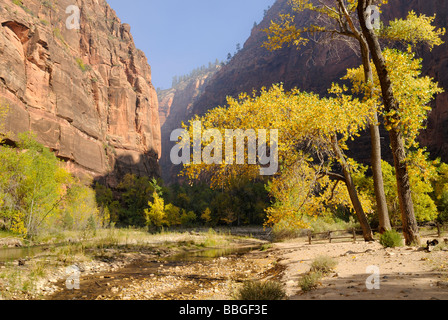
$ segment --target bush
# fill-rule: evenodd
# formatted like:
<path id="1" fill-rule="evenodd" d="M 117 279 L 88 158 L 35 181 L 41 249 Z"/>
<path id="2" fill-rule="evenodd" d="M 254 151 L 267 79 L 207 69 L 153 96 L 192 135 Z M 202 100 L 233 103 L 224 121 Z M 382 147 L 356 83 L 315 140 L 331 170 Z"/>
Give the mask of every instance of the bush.
<path id="1" fill-rule="evenodd" d="M 330 257 L 326 256 L 320 256 L 312 261 L 310 271 L 303 276 L 299 281 L 299 286 L 303 292 L 308 292 L 312 290 L 317 288 L 320 283 L 321 279 L 331 273 L 337 265 L 337 261 Z"/>
<path id="2" fill-rule="evenodd" d="M 380 236 L 380 244 L 384 247 L 389 248 L 393 248 L 398 247 L 403 245 L 403 240 L 401 234 L 394 230 L 389 230 L 391 231 L 387 231 Z"/>
<path id="3" fill-rule="evenodd" d="M 324 276 L 330 274 L 336 266 L 337 265 L 337 261 L 330 257 L 324 256 L 322 256 L 317 258 L 312 262 L 311 267 L 311 272 L 319 273 Z"/>
<path id="4" fill-rule="evenodd" d="M 62 216 L 62 224 L 69 230 L 85 230 L 89 229 L 93 232 L 97 225 L 101 225 L 100 221 L 106 223 L 106 221 L 101 221 L 100 212 L 98 209 L 94 191 L 89 187 L 85 186 L 80 183 L 72 185 L 65 198 Z"/>
<path id="5" fill-rule="evenodd" d="M 183 210 L 183 212 L 180 218 L 181 224 L 185 226 L 193 226 L 193 225 L 197 218 L 196 214 L 192 211 L 185 212 L 187 211 L 185 210 Z"/>
<path id="6" fill-rule="evenodd" d="M 237 300 L 252 301 L 268 301 L 283 300 L 286 298 L 286 294 L 281 284 L 277 282 L 271 281 L 263 282 L 249 281 L 244 283 L 243 287 L 238 291 L 234 298 Z"/>
<path id="7" fill-rule="evenodd" d="M 322 276 L 323 275 L 319 272 L 310 272 L 301 277 L 299 281 L 299 286 L 302 290 L 304 292 L 308 292 L 312 290 L 317 288 L 321 280 Z"/>
<path id="8" fill-rule="evenodd" d="M 180 215 L 180 208 L 177 207 L 171 204 L 167 204 L 165 207 L 165 209 L 166 219 L 169 226 L 176 226 L 180 224 L 181 224 Z"/>
<path id="9" fill-rule="evenodd" d="M 298 238 L 306 235 L 308 231 L 308 229 L 300 229 L 295 227 L 288 223 L 288 221 L 281 221 L 273 226 L 272 229 L 272 241 L 277 242 L 286 241 L 286 240 Z"/>
<path id="10" fill-rule="evenodd" d="M 149 202 L 150 209 L 145 209 L 144 211 L 146 218 L 147 225 L 151 227 L 152 226 L 159 228 L 160 228 L 168 223 L 166 220 L 165 206 L 163 198 L 161 198 L 155 191 L 153 195 L 154 201 L 153 203 Z"/>

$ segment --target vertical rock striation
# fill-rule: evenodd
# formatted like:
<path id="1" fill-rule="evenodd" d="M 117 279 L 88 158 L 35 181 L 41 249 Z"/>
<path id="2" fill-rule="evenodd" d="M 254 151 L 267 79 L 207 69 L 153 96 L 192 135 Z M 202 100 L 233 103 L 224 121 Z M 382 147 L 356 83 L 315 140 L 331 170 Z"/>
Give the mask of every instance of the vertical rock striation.
<path id="1" fill-rule="evenodd" d="M 175 143 L 170 141 L 171 133 L 176 129 L 181 128 L 182 122 L 188 120 L 193 116 L 192 109 L 196 99 L 200 97 L 204 89 L 212 77 L 220 69 L 219 65 L 214 69 L 181 82 L 171 89 L 161 91 L 158 95 L 160 108 L 159 111 L 161 125 L 162 141 L 162 155 L 160 160 L 160 164 L 164 181 L 168 183 L 176 181 L 176 176 L 181 168 L 181 166 L 174 167 L 171 162 L 170 157 L 171 150 Z"/>
<path id="2" fill-rule="evenodd" d="M 40 142 L 54 151 L 58 157 L 65 160 L 69 169 L 76 174 L 88 174 L 94 177 L 108 177 L 108 183 L 113 185 L 119 176 L 129 172 L 138 175 L 160 176 L 158 161 L 161 152 L 161 138 L 157 96 L 151 81 L 151 70 L 144 53 L 135 47 L 129 25 L 122 24 L 105 0 L 26 0 L 18 1 L 0 0 L 0 102 L 10 108 L 6 121 L 6 130 L 12 133 L 11 140 L 16 139 L 18 132 L 33 131 Z M 71 4 L 80 8 L 80 29 L 68 29 L 66 23 L 74 12 L 66 11 Z"/>

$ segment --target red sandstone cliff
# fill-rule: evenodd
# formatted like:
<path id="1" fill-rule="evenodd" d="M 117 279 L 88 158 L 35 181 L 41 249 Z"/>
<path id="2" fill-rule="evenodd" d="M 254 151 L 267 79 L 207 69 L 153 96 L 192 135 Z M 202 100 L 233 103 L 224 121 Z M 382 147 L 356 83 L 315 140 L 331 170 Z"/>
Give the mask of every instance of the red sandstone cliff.
<path id="1" fill-rule="evenodd" d="M 0 0 L 0 102 L 10 107 L 5 129 L 13 133 L 12 140 L 18 132 L 33 131 L 37 136 L 38 140 L 55 152 L 57 156 L 67 161 L 67 166 L 75 173 L 88 173 L 95 177 L 104 176 L 112 172 L 120 174 L 130 172 L 139 175 L 160 175 L 158 160 L 161 153 L 161 139 L 157 96 L 151 81 L 151 70 L 144 53 L 135 47 L 129 25 L 122 24 L 105 0 L 63 0 L 53 1 L 25 0 L 14 3 L 9 0 Z M 65 22 L 72 14 L 65 11 L 70 4 L 80 7 L 80 29 L 68 29 Z"/>
<path id="2" fill-rule="evenodd" d="M 168 182 L 173 180 L 178 171 L 173 169 L 170 159 L 170 152 L 173 144 L 170 140 L 170 136 L 172 131 L 181 127 L 182 122 L 192 117 L 192 107 L 198 97 L 200 97 L 209 80 L 221 67 L 217 65 L 214 70 L 210 70 L 181 82 L 171 89 L 161 91 L 158 95 L 160 108 L 159 111 L 161 125 L 162 141 L 162 155 L 160 161 L 163 179 Z"/>

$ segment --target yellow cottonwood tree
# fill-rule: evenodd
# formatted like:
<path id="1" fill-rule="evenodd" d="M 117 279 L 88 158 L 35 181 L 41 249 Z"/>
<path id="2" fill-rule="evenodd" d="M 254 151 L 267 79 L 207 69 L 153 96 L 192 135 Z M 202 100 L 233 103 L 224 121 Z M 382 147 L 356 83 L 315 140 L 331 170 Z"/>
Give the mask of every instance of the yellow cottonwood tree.
<path id="1" fill-rule="evenodd" d="M 150 208 L 144 210 L 147 225 L 151 227 L 161 228 L 168 223 L 165 211 L 165 204 L 163 198 L 160 197 L 157 192 L 153 192 L 153 202 L 149 202 L 148 204 Z"/>
<path id="2" fill-rule="evenodd" d="M 343 183 L 339 180 L 333 181 L 329 175 L 318 174 L 321 170 L 318 165 L 313 163 L 311 158 L 304 156 L 292 165 L 285 168 L 280 175 L 268 182 L 267 188 L 270 194 L 275 200 L 272 206 L 267 209 L 267 218 L 266 225 L 271 226 L 286 222 L 288 226 L 296 228 L 304 228 L 309 227 L 308 221 L 318 217 L 327 216 L 331 216 L 338 207 L 353 208 L 350 197 Z M 366 193 L 359 193 L 359 199 L 366 213 L 372 213 L 374 207 Z"/>
<path id="3" fill-rule="evenodd" d="M 307 214 L 320 214 L 322 206 L 309 203 L 322 201 L 322 193 L 318 190 L 329 186 L 329 181 L 323 180 L 326 175 L 338 181 L 343 181 L 347 187 L 345 199 L 350 199 L 350 203 L 354 209 L 362 226 L 366 240 L 372 240 L 372 233 L 351 176 L 351 171 L 356 167 L 355 162 L 344 155 L 343 151 L 347 149 L 347 141 L 357 136 L 371 120 L 371 105 L 353 98 L 346 93 L 347 89 L 334 84 L 330 91 L 332 98 L 322 98 L 315 94 L 302 92 L 298 88 L 286 93 L 282 85 L 274 85 L 270 90 L 263 88 L 258 96 L 255 92 L 251 95 L 241 94 L 238 99 L 228 98 L 228 108 L 220 107 L 212 110 L 202 117 L 197 117 L 191 121 L 189 126 L 185 126 L 191 137 L 194 133 L 194 123 L 200 123 L 203 130 L 212 129 L 225 136 L 227 129 L 268 129 L 275 129 L 279 130 L 278 145 L 279 163 L 285 168 L 301 164 L 301 170 L 310 172 L 307 182 L 316 181 L 307 186 L 311 191 L 304 197 L 308 210 L 313 207 Z M 185 165 L 184 172 L 190 179 L 197 179 L 202 173 L 211 176 L 212 186 L 219 186 L 236 177 L 254 177 L 258 176 L 259 163 L 253 164 L 228 165 L 222 152 L 219 164 L 196 163 L 192 161 Z M 272 210 L 269 218 L 272 222 L 283 219 L 283 214 L 288 215 L 287 210 L 277 211 L 275 218 Z M 205 140 L 201 150 L 206 150 L 214 142 Z M 335 167 L 340 168 L 341 174 L 331 172 Z M 327 181 L 318 185 L 317 180 Z M 182 143 L 194 143 L 188 139 Z M 244 159 L 249 160 L 247 151 Z M 300 151 L 306 148 L 306 153 Z M 335 186 L 330 194 L 335 192 Z M 214 151 L 219 150 L 216 145 Z M 299 208 L 295 211 L 303 211 Z M 283 174 L 284 168 L 279 176 Z"/>
<path id="4" fill-rule="evenodd" d="M 381 89 L 378 75 L 375 69 L 373 87 L 374 96 L 372 97 L 380 107 L 385 123 L 386 130 L 397 130 L 402 132 L 407 150 L 412 148 L 419 149 L 417 138 L 421 131 L 426 128 L 426 121 L 429 113 L 432 109 L 430 103 L 436 95 L 444 92 L 433 79 L 427 76 L 421 77 L 422 65 L 422 59 L 415 58 L 415 54 L 410 49 L 406 52 L 402 52 L 394 49 L 387 49 L 383 51 L 383 54 L 390 77 L 394 94 L 399 103 L 398 109 L 385 112 L 382 101 Z M 346 76 L 343 78 L 351 81 L 353 85 L 353 94 L 359 94 L 366 90 L 371 91 L 371 88 L 365 84 L 362 67 L 353 69 L 349 69 Z"/>
<path id="5" fill-rule="evenodd" d="M 433 25 L 436 15 L 429 17 L 423 14 L 417 15 L 414 11 L 410 11 L 406 19 L 396 19 L 389 22 L 389 26 L 383 26 L 379 32 L 379 36 L 384 39 L 400 42 L 404 44 L 411 44 L 414 48 L 417 44 L 424 43 L 432 50 L 434 46 L 438 46 L 444 43 L 441 38 L 446 32 L 446 28 L 440 28 L 438 29 Z"/>
<path id="6" fill-rule="evenodd" d="M 374 73 L 373 91 L 364 81 L 362 67 L 355 69 L 349 69 L 347 75 L 343 78 L 351 81 L 353 85 L 353 93 L 357 94 L 364 90 L 369 90 L 375 93 L 373 98 L 376 99 L 382 113 L 387 131 L 395 130 L 401 132 L 404 140 L 411 187 L 416 219 L 420 222 L 434 218 L 436 213 L 435 206 L 427 194 L 432 191 L 430 181 L 434 180 L 434 165 L 428 161 L 425 149 L 420 147 L 417 138 L 421 131 L 425 128 L 428 114 L 431 110 L 430 103 L 436 94 L 444 92 L 431 77 L 421 77 L 422 60 L 416 58 L 409 47 L 407 53 L 392 49 L 386 49 L 383 53 L 392 84 L 394 94 L 399 104 L 399 108 L 387 112 L 383 111 L 381 90 L 377 72 Z"/>
<path id="7" fill-rule="evenodd" d="M 381 75 L 380 79 L 383 97 L 385 101 L 385 108 L 388 113 L 397 109 L 396 105 L 385 70 L 385 63 L 381 53 L 381 47 L 378 41 L 379 38 L 413 44 L 424 43 L 431 48 L 442 43 L 441 37 L 445 34 L 446 29 L 436 29 L 432 24 L 435 18 L 422 15 L 417 16 L 412 10 L 406 19 L 397 19 L 391 22 L 388 27 L 381 26 L 381 30 L 376 30 L 369 25 L 371 6 L 375 4 L 381 13 L 383 5 L 387 4 L 388 0 L 330 0 L 326 1 L 320 0 L 315 1 L 307 0 L 289 0 L 290 5 L 295 15 L 283 14 L 279 16 L 279 21 L 272 21 L 270 27 L 267 31 L 269 39 L 264 46 L 271 50 L 280 49 L 284 44 L 305 45 L 309 42 L 306 36 L 318 34 L 328 35 L 331 40 L 344 38 L 349 48 L 354 48 L 353 39 L 359 44 L 364 68 L 365 83 L 373 83 L 373 75 L 369 57 L 371 52 L 376 66 L 380 67 Z M 403 231 L 407 243 L 418 242 L 418 234 L 414 215 L 404 150 L 401 134 L 394 130 L 390 130 L 392 152 L 398 157 L 394 158 L 404 227 Z M 377 116 L 374 116 L 374 120 L 370 125 L 372 141 L 372 166 L 375 184 L 375 189 L 381 232 L 390 227 L 385 197 L 381 165 L 381 151 Z M 304 26 L 295 18 L 305 11 L 311 11 L 313 20 L 309 25 Z M 367 98 L 374 93 L 368 92 Z"/>
<path id="8" fill-rule="evenodd" d="M 263 45 L 271 51 L 279 49 L 284 45 L 294 44 L 299 47 L 308 43 L 308 36 L 318 37 L 318 43 L 325 44 L 331 48 L 333 42 L 343 42 L 348 47 L 355 51 L 358 46 L 364 69 L 364 77 L 366 82 L 372 82 L 373 75 L 369 57 L 369 50 L 368 45 L 357 23 L 357 1 L 348 1 L 338 0 L 328 1 L 290 0 L 289 3 L 294 14 L 281 14 L 278 22 L 272 21 L 270 27 L 266 31 L 268 35 L 268 41 Z M 373 117 L 369 127 L 371 138 L 371 160 L 375 192 L 381 233 L 391 228 L 384 189 L 384 185 L 381 167 L 381 141 L 378 122 L 378 117 L 373 106 Z M 382 5 L 387 4 L 387 0 L 376 1 L 377 8 L 381 10 Z M 309 24 L 303 25 L 302 21 L 306 21 Z M 365 95 L 368 99 L 370 94 Z"/>
<path id="9" fill-rule="evenodd" d="M 398 194 L 402 219 L 404 237 L 407 245 L 420 242 L 419 230 L 415 216 L 414 208 L 410 186 L 410 182 L 408 166 L 408 160 L 406 155 L 405 144 L 402 131 L 397 128 L 391 127 L 389 134 L 394 160 Z M 368 45 L 372 59 L 376 68 L 381 88 L 382 96 L 384 103 L 384 109 L 387 115 L 395 111 L 398 117 L 400 106 L 393 89 L 389 71 L 386 65 L 386 61 L 383 54 L 382 46 L 379 41 L 379 36 L 377 32 L 368 26 L 368 20 L 369 18 L 368 9 L 373 4 L 372 0 L 358 0 L 357 10 L 359 22 L 364 37 Z M 434 29 L 426 28 L 429 34 L 434 33 Z M 437 36 L 444 34 L 446 30 L 441 30 Z M 401 31 L 401 36 L 405 39 L 407 36 Z M 418 37 L 413 36 L 415 40 Z"/>

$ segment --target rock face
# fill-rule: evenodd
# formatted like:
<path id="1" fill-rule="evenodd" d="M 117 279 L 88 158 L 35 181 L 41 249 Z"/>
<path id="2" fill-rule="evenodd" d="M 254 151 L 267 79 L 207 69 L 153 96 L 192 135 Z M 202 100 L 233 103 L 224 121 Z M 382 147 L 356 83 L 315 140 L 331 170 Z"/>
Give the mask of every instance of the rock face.
<path id="1" fill-rule="evenodd" d="M 220 68 L 218 65 L 215 70 L 209 71 L 181 82 L 171 89 L 161 91 L 158 95 L 160 105 L 159 110 L 162 138 L 162 155 L 160 161 L 163 180 L 169 183 L 176 180 L 176 176 L 179 171 L 180 167 L 174 167 L 170 160 L 170 152 L 174 144 L 170 139 L 172 131 L 181 128 L 182 121 L 186 121 L 192 117 L 192 107 L 198 97 L 200 97 L 209 81 L 212 77 Z"/>
<path id="2" fill-rule="evenodd" d="M 159 175 L 158 159 L 161 152 L 161 139 L 157 96 L 151 81 L 151 70 L 144 53 L 135 47 L 129 25 L 122 24 L 105 0 L 65 0 L 53 1 L 23 0 L 17 3 L 7 0 L 0 0 L 0 100 L 3 106 L 9 106 L 9 113 L 6 120 L 6 130 L 12 133 L 11 140 L 15 139 L 18 132 L 33 131 L 40 142 L 54 151 L 58 157 L 67 161 L 67 166 L 75 173 L 87 173 L 95 177 L 110 175 L 112 185 L 118 175 L 130 172 L 139 175 Z M 66 10 L 71 4 L 80 8 L 80 28 L 70 29 L 75 11 Z"/>
<path id="3" fill-rule="evenodd" d="M 444 162 L 448 162 L 448 34 L 446 34 L 443 39 L 445 43 L 443 45 L 436 47 L 431 51 L 427 50 L 420 50 L 420 57 L 423 58 L 423 74 L 434 78 L 444 90 L 445 92 L 437 96 L 427 123 L 427 129 L 421 133 L 420 138 L 422 145 L 427 146 L 429 151 L 433 157 L 440 157 Z M 411 1 L 399 0 L 400 5 L 393 8 L 398 11 L 393 14 L 403 16 L 407 13 L 403 9 L 399 10 L 399 8 L 404 8 L 408 7 L 418 13 L 423 13 L 429 16 L 436 14 L 436 19 L 435 24 L 440 28 L 442 27 L 447 28 L 448 24 L 448 1 L 435 1 L 413 0 Z"/>
<path id="4" fill-rule="evenodd" d="M 203 94 L 193 106 L 193 113 L 202 114 L 210 107 L 225 104 L 227 95 L 236 97 L 242 92 L 250 92 L 265 87 L 269 87 L 274 83 L 283 83 L 287 90 L 297 86 L 302 90 L 325 94 L 331 83 L 343 76 L 348 67 L 354 67 L 360 65 L 360 59 L 356 57 L 354 52 L 341 44 L 333 44 L 332 48 L 324 45 L 317 45 L 312 42 L 308 45 L 299 49 L 293 46 L 288 47 L 272 52 L 261 46 L 268 39 L 264 29 L 269 28 L 271 21 L 277 21 L 279 13 L 292 13 L 287 0 L 277 0 L 260 23 L 253 28 L 250 36 L 239 53 L 235 55 L 231 61 L 218 72 L 205 89 Z M 308 25 L 312 19 L 308 11 L 301 14 L 297 20 L 300 25 Z"/>
<path id="5" fill-rule="evenodd" d="M 317 45 L 312 43 L 298 50 L 293 45 L 271 53 L 261 45 L 267 40 L 266 34 L 263 30 L 269 27 L 271 20 L 276 20 L 279 14 L 291 12 L 287 0 L 277 0 L 267 13 L 263 21 L 255 27 L 243 48 L 231 61 L 215 74 L 203 91 L 193 104 L 192 113 L 201 115 L 211 108 L 226 104 L 226 95 L 236 97 L 242 92 L 251 92 L 264 86 L 269 87 L 274 83 L 283 83 L 286 89 L 297 87 L 305 91 L 310 91 L 321 94 L 325 94 L 332 83 L 344 76 L 347 68 L 358 67 L 361 63 L 361 59 L 356 53 L 343 44 L 336 44 L 333 48 L 323 45 Z M 428 129 L 422 132 L 421 139 L 423 145 L 427 146 L 433 157 L 442 157 L 443 161 L 448 161 L 448 35 L 444 36 L 445 44 L 441 46 L 434 48 L 432 52 L 423 48 L 418 49 L 420 55 L 424 60 L 424 74 L 433 77 L 446 92 L 438 96 L 428 121 Z M 448 23 L 448 1 L 400 0 L 390 0 L 388 5 L 384 7 L 382 18 L 383 22 L 389 21 L 390 17 L 397 18 L 404 18 L 410 10 L 432 16 L 436 13 L 437 17 L 435 23 L 438 27 L 446 27 Z M 367 134 L 356 140 L 355 144 L 350 148 L 358 160 L 366 163 L 370 163 L 370 139 Z M 388 134 L 383 130 L 382 135 L 385 139 L 383 145 L 383 154 L 387 160 L 391 158 L 388 140 Z M 306 14 L 301 14 L 298 24 L 307 24 L 311 18 Z M 178 121 L 187 121 L 186 117 Z"/>

